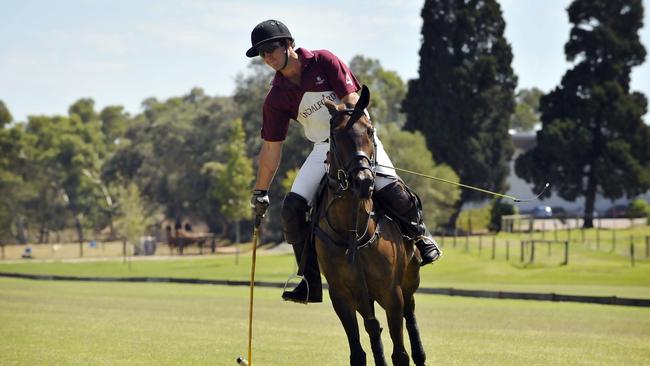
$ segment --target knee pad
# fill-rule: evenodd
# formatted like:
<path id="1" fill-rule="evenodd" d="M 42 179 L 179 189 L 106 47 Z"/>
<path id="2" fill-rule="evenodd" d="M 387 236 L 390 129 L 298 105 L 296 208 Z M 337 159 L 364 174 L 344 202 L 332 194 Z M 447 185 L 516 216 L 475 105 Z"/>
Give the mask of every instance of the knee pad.
<path id="1" fill-rule="evenodd" d="M 285 197 L 282 207 L 281 213 L 283 224 L 283 230 L 286 241 L 293 245 L 298 244 L 302 244 L 307 234 L 308 228 L 307 214 L 309 210 L 309 206 L 306 199 L 299 195 L 293 192 L 289 192 Z"/>

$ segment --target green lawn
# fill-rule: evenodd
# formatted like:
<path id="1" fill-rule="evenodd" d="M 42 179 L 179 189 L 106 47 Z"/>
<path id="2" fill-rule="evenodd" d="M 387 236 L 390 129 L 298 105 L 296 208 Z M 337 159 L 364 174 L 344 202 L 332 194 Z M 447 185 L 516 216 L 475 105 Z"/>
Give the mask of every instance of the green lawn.
<path id="1" fill-rule="evenodd" d="M 422 268 L 422 287 L 448 287 L 467 289 L 555 293 L 564 294 L 650 298 L 650 258 L 646 257 L 645 239 L 650 233 L 650 225 L 615 232 L 594 229 L 583 231 L 559 231 L 555 233 L 511 234 L 500 234 L 495 241 L 494 259 L 492 259 L 492 237 L 457 238 L 455 246 L 451 238 L 438 238 L 439 243 L 444 243 L 444 257 L 435 264 Z M 133 257 L 125 263 L 121 258 L 73 262 L 56 259 L 48 262 L 34 261 L 0 261 L 0 272 L 85 276 L 124 277 L 137 276 L 194 278 L 248 281 L 250 274 L 250 243 L 241 246 L 243 252 L 238 257 L 233 254 L 206 255 L 199 257 L 147 258 Z M 262 281 L 284 282 L 297 268 L 291 253 L 278 254 L 266 246 L 260 250 L 256 268 L 256 279 Z M 530 251 L 525 251 L 524 262 L 520 261 L 520 239 L 571 239 L 568 266 L 560 265 L 564 259 L 564 250 L 560 244 L 547 245 L 543 244 L 537 247 L 534 263 L 528 263 Z M 636 259 L 633 267 L 629 256 L 630 238 L 633 238 Z M 160 253 L 167 254 L 166 248 L 160 248 Z"/>
<path id="2" fill-rule="evenodd" d="M 480 257 L 475 237 L 466 250 L 464 242 L 459 242 L 455 248 L 448 242 L 445 247 L 445 254 L 439 262 L 422 268 L 422 287 L 448 287 L 468 289 L 534 292 L 643 298 L 650 298 L 650 260 L 639 260 L 633 268 L 626 257 L 601 251 L 592 250 L 576 244 L 571 250 L 571 257 L 569 266 L 560 266 L 560 251 L 555 249 L 553 256 L 547 258 L 543 249 L 537 257 L 546 258 L 546 264 L 522 265 L 514 251 L 509 262 L 505 260 L 505 241 L 497 242 L 503 244 L 499 249 L 495 261 L 491 259 L 491 242 L 484 243 Z M 121 259 L 74 263 L 59 261 L 44 263 L 38 262 L 0 263 L 0 272 L 11 272 L 39 274 L 118 277 L 139 276 L 241 280 L 248 280 L 250 275 L 250 244 L 236 262 L 235 255 L 223 255 L 183 258 L 177 257 L 172 260 L 146 260 L 136 257 L 125 264 Z M 284 282 L 296 269 L 292 254 L 266 255 L 261 251 L 256 268 L 256 279 L 262 281 Z"/>
<path id="3" fill-rule="evenodd" d="M 36 281 L 0 278 L 0 364 L 9 365 L 235 365 L 235 357 L 247 353 L 248 288 L 198 285 L 65 282 Z M 416 298 L 418 318 L 430 364 L 457 365 L 645 365 L 650 359 L 650 309 L 618 306 L 509 300 L 473 299 L 419 294 Z M 345 336 L 327 298 L 324 304 L 306 306 L 281 302 L 278 289 L 257 288 L 255 292 L 254 361 L 256 365 L 347 365 L 348 350 Z M 385 349 L 390 352 L 388 331 L 383 332 Z M 366 335 L 362 332 L 364 348 L 370 353 Z M 379 313 L 379 318 L 385 328 L 385 318 Z"/>

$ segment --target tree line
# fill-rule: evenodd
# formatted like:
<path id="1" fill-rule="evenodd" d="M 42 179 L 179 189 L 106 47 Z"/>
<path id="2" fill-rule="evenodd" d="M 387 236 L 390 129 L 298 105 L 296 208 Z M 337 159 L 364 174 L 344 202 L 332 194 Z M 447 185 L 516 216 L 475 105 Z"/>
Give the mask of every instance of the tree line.
<path id="1" fill-rule="evenodd" d="M 516 95 L 517 78 L 511 66 L 512 50 L 504 36 L 505 23 L 499 5 L 495 0 L 427 1 L 422 8 L 422 43 L 418 78 L 405 82 L 394 72 L 383 68 L 378 60 L 356 55 L 349 63 L 352 70 L 373 92 L 369 113 L 395 166 L 499 192 L 507 191 L 508 164 L 514 151 L 508 130 L 528 131 L 539 121 L 536 147 L 517 158 L 515 172 L 538 189 L 548 181 L 561 197 L 570 200 L 584 195 L 589 217 L 597 191 L 609 198 L 638 195 L 650 189 L 650 129 L 641 118 L 648 111 L 645 95 L 629 90 L 630 70 L 645 61 L 645 50 L 638 39 L 644 11 L 640 0 L 593 1 L 575 0 L 568 10 L 573 27 L 565 48 L 568 60 L 574 62 L 558 86 L 546 95 L 538 89 L 520 90 Z M 248 201 L 260 145 L 261 107 L 273 74 L 260 60 L 254 60 L 236 79 L 236 88 L 232 96 L 207 96 L 200 87 L 168 100 L 144 99 L 141 112 L 131 116 L 122 106 L 109 106 L 97 111 L 91 98 L 82 98 L 73 103 L 65 116 L 29 116 L 27 121 L 13 121 L 9 107 L 0 102 L 0 241 L 47 241 L 49 232 L 73 228 L 79 241 L 84 241 L 84 230 L 107 232 L 109 236 L 135 238 L 164 220 L 199 220 L 207 224 L 210 231 L 237 241 L 251 229 Z M 425 218 L 429 227 L 454 226 L 463 204 L 490 199 L 482 193 L 406 175 L 402 177 L 418 192 L 425 203 Z M 291 126 L 276 179 L 280 181 L 270 192 L 272 204 L 263 228 L 265 240 L 281 240 L 280 204 L 310 147 L 300 128 Z"/>
<path id="2" fill-rule="evenodd" d="M 0 234 L 3 241 L 48 241 L 47 233 L 74 228 L 79 241 L 84 241 L 84 229 L 116 238 L 128 237 L 133 240 L 159 226 L 163 220 L 201 221 L 207 224 L 210 231 L 233 240 L 241 240 L 241 233 L 250 232 L 251 211 L 248 202 L 256 168 L 255 161 L 260 145 L 261 107 L 272 75 L 266 66 L 254 60 L 245 72 L 237 76 L 234 96 L 207 96 L 201 88 L 194 88 L 187 94 L 162 101 L 152 98 L 142 101 L 142 112 L 131 116 L 120 106 L 109 106 L 97 112 L 93 99 L 84 98 L 72 103 L 66 116 L 31 116 L 23 123 L 13 123 L 9 109 L 0 101 L 2 124 L 0 132 L 0 175 L 2 179 L 0 186 Z M 363 82 L 373 86 L 376 103 L 371 109 L 387 149 L 395 151 L 393 158 L 407 168 L 432 172 L 448 179 L 458 179 L 450 167 L 433 163 L 421 134 L 401 131 L 398 125 L 404 116 L 394 108 L 403 100 L 405 85 L 395 72 L 383 70 L 379 61 L 356 56 L 350 63 Z M 450 200 L 458 195 L 458 190 L 451 186 L 418 181 L 407 177 L 407 181 L 416 188 L 425 200 L 438 203 L 427 208 L 428 223 L 434 226 L 449 215 Z M 284 159 L 276 177 L 289 181 L 311 149 L 300 128 L 293 126 L 284 147 Z M 264 225 L 265 240 L 281 240 L 280 204 L 291 184 L 274 185 L 270 193 L 273 204 Z M 412 155 L 421 158 L 410 162 Z"/>

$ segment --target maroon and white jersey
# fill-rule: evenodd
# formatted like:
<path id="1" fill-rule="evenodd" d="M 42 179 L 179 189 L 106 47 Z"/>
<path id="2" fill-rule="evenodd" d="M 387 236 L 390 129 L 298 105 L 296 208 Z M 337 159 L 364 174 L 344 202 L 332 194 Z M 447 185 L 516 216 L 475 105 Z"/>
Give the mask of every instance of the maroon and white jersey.
<path id="1" fill-rule="evenodd" d="M 330 113 L 324 105 L 325 98 L 338 104 L 341 98 L 360 89 L 359 83 L 348 67 L 337 56 L 326 50 L 317 50 L 311 51 L 300 48 L 295 51 L 300 57 L 302 64 L 301 85 L 297 86 L 284 77 L 281 73 L 277 71 L 272 83 L 272 87 L 265 100 L 263 108 L 263 124 L 261 132 L 262 138 L 267 141 L 282 141 L 286 138 L 289 124 L 291 119 L 298 121 L 303 126 L 305 135 L 309 140 L 316 143 L 326 140 L 329 136 L 329 127 Z"/>

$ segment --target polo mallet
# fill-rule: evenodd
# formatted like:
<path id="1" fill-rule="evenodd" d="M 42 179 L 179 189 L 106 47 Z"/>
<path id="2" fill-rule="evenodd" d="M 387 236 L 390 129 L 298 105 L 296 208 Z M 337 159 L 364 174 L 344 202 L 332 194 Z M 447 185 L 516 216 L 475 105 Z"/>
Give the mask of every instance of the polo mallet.
<path id="1" fill-rule="evenodd" d="M 544 187 L 540 193 L 534 197 L 526 199 L 521 199 L 514 196 L 499 193 L 476 187 L 448 180 L 442 178 L 436 177 L 405 169 L 379 164 L 377 162 L 376 166 L 388 168 L 403 172 L 438 181 L 458 186 L 465 188 L 474 190 L 495 196 L 510 199 L 516 203 L 520 203 L 533 201 L 539 199 L 546 191 L 550 187 L 550 183 L 546 183 Z"/>
<path id="2" fill-rule="evenodd" d="M 248 335 L 248 358 L 246 359 L 242 358 L 241 356 L 236 359 L 238 365 L 245 366 L 252 366 L 252 331 L 253 311 L 254 289 L 256 258 L 256 248 L 258 243 L 259 229 L 263 215 L 264 214 L 256 214 L 254 225 L 253 240 L 252 260 L 251 273 L 249 299 Z"/>

